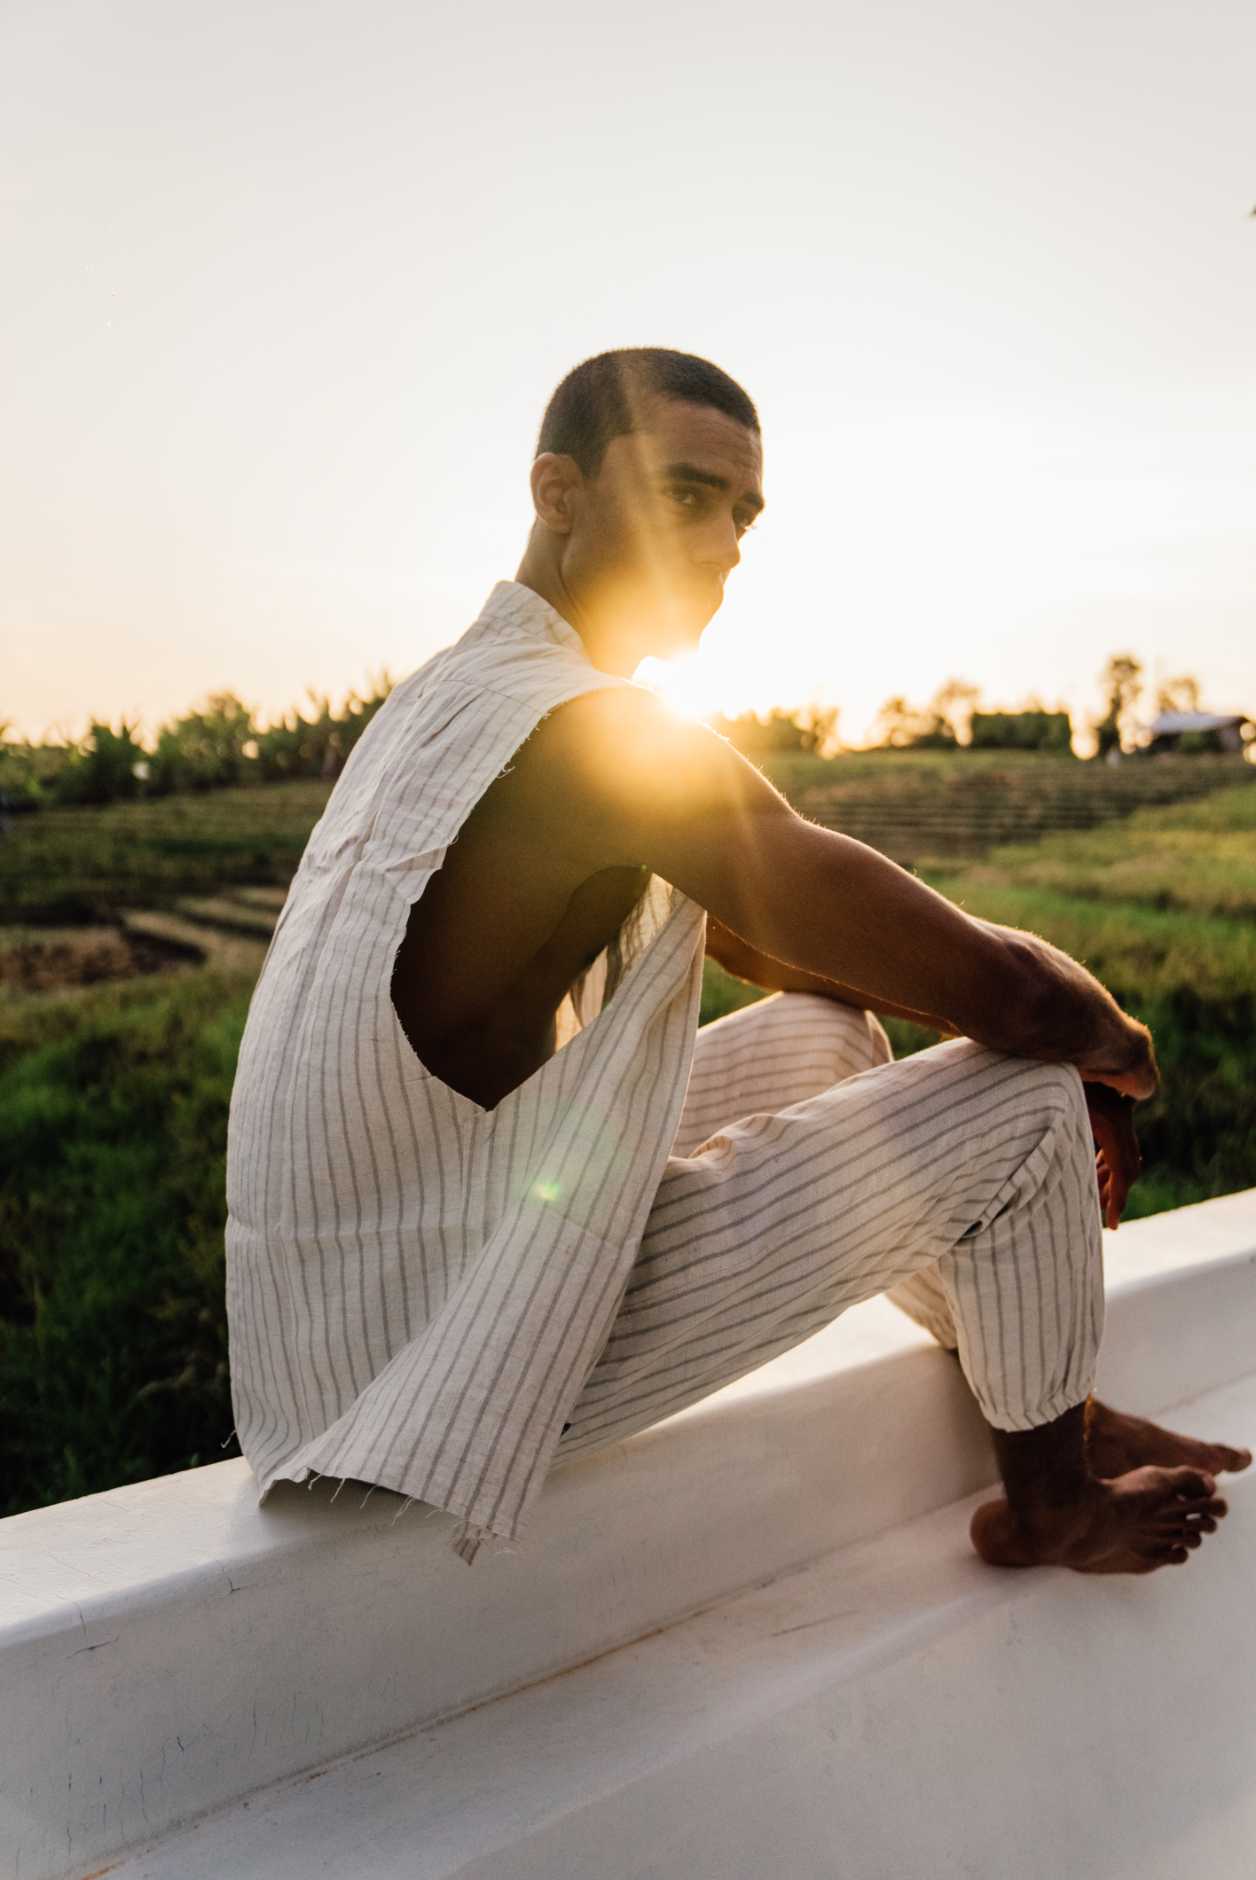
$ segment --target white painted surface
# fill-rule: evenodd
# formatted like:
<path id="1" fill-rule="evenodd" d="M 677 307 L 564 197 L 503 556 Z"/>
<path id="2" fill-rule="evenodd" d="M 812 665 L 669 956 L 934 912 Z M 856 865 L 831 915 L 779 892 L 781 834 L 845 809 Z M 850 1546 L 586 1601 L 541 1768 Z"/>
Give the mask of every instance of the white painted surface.
<path id="1" fill-rule="evenodd" d="M 565 1465 L 548 1484 L 538 1517 L 519 1551 L 465 1566 L 447 1550 L 444 1515 L 434 1518 L 378 1490 L 362 1510 L 360 1490 L 282 1489 L 259 1511 L 245 1464 L 225 1463 L 0 1522 L 0 1852 L 26 1880 L 85 1873 L 121 1850 L 250 1792 L 588 1659 L 730 1595 L 966 1496 L 992 1476 L 985 1432 L 952 1361 L 880 1300 L 710 1399 L 599 1456 Z M 1101 1388 L 1127 1407 L 1153 1412 L 1250 1373 L 1256 1301 L 1256 1191 L 1129 1226 L 1108 1239 L 1110 1309 Z M 1003 1583 L 968 1560 L 962 1512 L 951 1508 L 938 1522 L 968 1572 Z"/>
<path id="2" fill-rule="evenodd" d="M 1248 1880 L 1256 1844 L 1256 1632 L 1247 1621 L 1256 1548 L 1256 1492 L 1236 1482 L 1226 1526 L 1187 1567 L 1142 1580 L 1084 1578 L 1058 1569 L 1002 1575 L 983 1568 L 962 1542 L 973 1500 L 897 1527 L 576 1670 L 264 1794 L 122 1863 L 112 1880 L 304 1880 L 324 1874 L 374 1880 L 755 1880 L 1100 1880 Z M 1186 1417 L 1238 1442 L 1256 1421 L 1256 1382 L 1250 1380 L 1192 1404 Z"/>

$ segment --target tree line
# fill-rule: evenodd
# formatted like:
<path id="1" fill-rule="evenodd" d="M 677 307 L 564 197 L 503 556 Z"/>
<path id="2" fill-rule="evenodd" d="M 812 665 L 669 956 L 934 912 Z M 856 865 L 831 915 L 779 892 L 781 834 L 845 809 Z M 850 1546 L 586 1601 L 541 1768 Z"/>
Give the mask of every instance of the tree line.
<path id="1" fill-rule="evenodd" d="M 117 726 L 93 719 L 82 739 L 45 742 L 7 740 L 0 726 L 0 800 L 7 808 L 96 804 L 292 778 L 335 779 L 360 735 L 392 690 L 392 680 L 384 673 L 372 679 L 366 692 L 351 691 L 337 707 L 329 696 L 308 692 L 308 710 L 295 708 L 268 726 L 258 725 L 254 711 L 230 691 L 211 695 L 203 705 L 163 724 L 151 740 L 144 739 L 139 724 L 120 720 Z"/>
<path id="2" fill-rule="evenodd" d="M 874 724 L 877 747 L 892 749 L 942 749 L 962 747 L 1067 752 L 1073 747 L 1075 729 L 1069 712 L 1062 708 L 1049 709 L 1035 697 L 1016 710 L 982 710 L 980 687 L 953 677 L 941 685 L 927 704 L 919 708 L 901 695 L 892 696 L 881 707 Z M 1137 734 L 1136 708 L 1144 693 L 1144 666 L 1131 652 L 1111 654 L 1099 676 L 1104 709 L 1085 723 L 1098 757 L 1135 746 Z M 1183 675 L 1163 681 L 1154 694 L 1155 712 L 1191 712 L 1200 710 L 1200 682 L 1192 675 Z M 1209 749 L 1207 732 L 1195 734 L 1197 749 Z"/>
<path id="3" fill-rule="evenodd" d="M 82 738 L 37 742 L 9 739 L 0 724 L 0 809 L 105 803 L 283 779 L 335 779 L 364 729 L 389 695 L 393 683 L 386 671 L 372 678 L 366 692 L 351 691 L 337 707 L 328 695 L 308 692 L 308 711 L 296 707 L 272 724 L 259 725 L 255 712 L 232 692 L 213 693 L 201 706 L 166 722 L 147 740 L 138 723 L 92 721 Z M 886 700 L 875 719 L 873 747 L 888 750 L 1005 749 L 1066 753 L 1072 748 L 1074 729 L 1069 713 L 1032 698 L 1016 710 L 982 709 L 980 687 L 951 677 L 920 707 L 898 694 Z M 829 756 L 840 750 L 838 707 L 813 705 L 711 719 L 712 726 L 751 758 L 793 753 Z M 1088 723 L 1099 757 L 1128 746 L 1134 731 L 1134 711 L 1143 691 L 1143 666 L 1133 654 L 1111 655 L 1101 676 L 1105 709 Z M 1199 681 L 1188 675 L 1166 681 L 1155 694 L 1158 711 L 1199 709 Z"/>
<path id="4" fill-rule="evenodd" d="M 946 680 L 923 707 L 896 693 L 883 703 L 873 723 L 872 749 L 905 750 L 993 749 L 1066 753 L 1072 750 L 1076 727 L 1068 710 L 1031 698 L 1017 709 L 983 709 L 979 686 L 954 676 Z M 712 721 L 714 727 L 750 756 L 795 752 L 831 755 L 841 748 L 837 735 L 838 708 L 808 708 L 798 713 L 776 709 L 765 717 L 751 712 Z M 1105 709 L 1086 723 L 1098 757 L 1133 746 L 1137 729 L 1134 713 L 1144 690 L 1142 664 L 1132 653 L 1111 654 L 1099 678 Z M 1201 705 L 1198 679 L 1185 675 L 1165 681 L 1155 692 L 1155 711 L 1197 711 Z M 1208 733 L 1197 733 L 1194 739 L 1199 750 L 1208 749 Z"/>

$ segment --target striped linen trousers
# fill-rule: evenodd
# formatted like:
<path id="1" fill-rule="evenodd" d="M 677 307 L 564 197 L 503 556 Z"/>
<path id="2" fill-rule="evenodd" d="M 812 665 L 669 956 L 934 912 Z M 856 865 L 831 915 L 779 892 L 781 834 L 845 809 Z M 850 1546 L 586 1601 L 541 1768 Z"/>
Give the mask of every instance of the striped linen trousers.
<path id="1" fill-rule="evenodd" d="M 610 1336 L 570 1413 L 555 1460 L 587 1452 L 653 1424 L 795 1346 L 859 1301 L 884 1292 L 957 1355 L 986 1420 L 1002 1430 L 1042 1425 L 1086 1399 L 1093 1385 L 1104 1315 L 1101 1230 L 1092 1138 L 1079 1075 L 1075 1068 L 1003 1056 L 969 1040 L 951 1040 L 896 1063 L 883 1027 L 873 1015 L 812 994 L 777 994 L 700 1029 L 680 1127 Z"/>

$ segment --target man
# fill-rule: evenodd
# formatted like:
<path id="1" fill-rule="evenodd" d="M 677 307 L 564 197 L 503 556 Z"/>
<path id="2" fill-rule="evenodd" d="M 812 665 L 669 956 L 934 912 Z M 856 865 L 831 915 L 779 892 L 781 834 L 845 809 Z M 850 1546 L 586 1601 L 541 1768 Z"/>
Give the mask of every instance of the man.
<path id="1" fill-rule="evenodd" d="M 977 1512 L 972 1539 L 987 1561 L 1141 1573 L 1186 1560 L 1225 1512 L 1213 1476 L 1251 1458 L 1122 1417 L 1091 1400 L 1103 1316 L 1100 1205 L 1114 1226 L 1138 1162 L 1127 1111 L 1157 1086 L 1151 1038 L 1082 967 L 1037 938 L 974 920 L 863 844 L 805 823 L 724 740 L 672 718 L 631 676 L 642 658 L 696 646 L 763 502 L 759 418 L 744 391 L 709 362 L 656 348 L 589 359 L 565 379 L 548 406 L 530 479 L 536 520 L 514 582 L 499 582 L 475 626 L 397 689 L 360 742 L 304 855 L 253 999 L 233 1095 L 228 1165 L 228 1301 L 237 1428 L 264 1497 L 274 1481 L 323 1473 L 387 1486 L 461 1516 L 454 1544 L 463 1558 L 519 1534 L 551 1463 L 643 1428 L 802 1340 L 857 1300 L 885 1290 L 956 1352 L 990 1427 L 1006 1494 Z M 714 958 L 780 996 L 695 1032 L 704 936 Z M 913 1015 L 954 1036 L 895 1064 L 875 1013 Z"/>

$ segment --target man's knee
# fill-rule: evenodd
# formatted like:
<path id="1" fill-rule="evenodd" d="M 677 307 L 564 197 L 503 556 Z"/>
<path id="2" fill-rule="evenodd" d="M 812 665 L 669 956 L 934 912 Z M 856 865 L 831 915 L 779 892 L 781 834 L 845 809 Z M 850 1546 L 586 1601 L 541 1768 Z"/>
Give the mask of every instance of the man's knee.
<path id="1" fill-rule="evenodd" d="M 1026 1063 L 1024 1084 L 1017 1082 L 1017 1109 L 1024 1107 L 1033 1119 L 1038 1143 L 1049 1152 L 1051 1162 L 1069 1182 L 1093 1182 L 1094 1145 L 1082 1080 L 1075 1066 L 1066 1063 Z"/>
<path id="2" fill-rule="evenodd" d="M 1079 1128 L 1085 1132 L 1085 1140 L 1089 1143 L 1088 1115 L 1082 1079 L 1076 1067 L 1069 1063 L 1035 1064 L 1036 1093 L 1050 1114 L 1065 1120 L 1074 1126 L 1074 1134 Z"/>
<path id="3" fill-rule="evenodd" d="M 877 1065 L 893 1061 L 893 1048 L 879 1019 L 871 1012 L 819 994 L 786 991 L 778 996 L 782 1023 L 811 1040 L 823 1036 L 831 1041 L 834 1053 L 834 1080 Z"/>
<path id="4" fill-rule="evenodd" d="M 987 1087 L 1004 1093 L 1018 1111 L 1040 1113 L 1044 1129 L 1058 1127 L 1062 1119 L 1085 1123 L 1087 1114 L 1084 1090 L 1080 1074 L 1074 1065 L 1061 1062 L 1049 1062 L 1013 1057 L 971 1040 L 961 1039 L 944 1044 L 939 1051 L 960 1053 L 969 1060 L 978 1076 L 983 1072 Z"/>
<path id="5" fill-rule="evenodd" d="M 964 1038 L 934 1048 L 939 1063 L 964 1066 L 964 1082 L 972 1119 L 971 1142 L 979 1156 L 987 1149 L 997 1160 L 1005 1150 L 1017 1161 L 1030 1154 L 1038 1163 L 1045 1148 L 1052 1161 L 1080 1169 L 1093 1163 L 1093 1143 L 1082 1078 L 1075 1066 L 1065 1063 L 1050 1063 L 1010 1056 Z"/>

